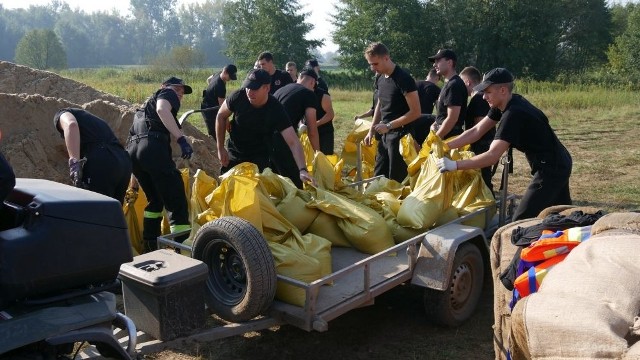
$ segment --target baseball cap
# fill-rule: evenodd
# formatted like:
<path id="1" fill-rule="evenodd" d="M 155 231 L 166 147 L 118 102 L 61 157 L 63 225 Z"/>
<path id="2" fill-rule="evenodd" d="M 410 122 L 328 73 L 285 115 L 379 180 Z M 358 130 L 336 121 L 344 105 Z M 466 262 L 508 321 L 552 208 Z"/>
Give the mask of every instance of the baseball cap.
<path id="1" fill-rule="evenodd" d="M 318 67 L 319 65 L 318 60 L 316 59 L 309 59 L 311 60 L 307 60 L 306 64 L 307 66 L 312 68 L 314 67 Z"/>
<path id="2" fill-rule="evenodd" d="M 232 64 L 229 64 L 225 66 L 223 70 L 226 71 L 229 76 L 231 80 L 237 80 L 237 68 L 236 66 Z"/>
<path id="3" fill-rule="evenodd" d="M 317 81 L 318 77 L 316 71 L 310 68 L 305 68 L 304 70 L 300 72 L 299 76 L 309 76 L 313 78 Z"/>
<path id="4" fill-rule="evenodd" d="M 253 69 L 248 73 L 246 78 L 243 83 L 242 88 L 248 88 L 252 90 L 256 90 L 263 85 L 271 83 L 271 77 L 267 71 L 263 69 Z"/>
<path id="5" fill-rule="evenodd" d="M 175 77 L 170 77 L 163 82 L 162 85 L 180 85 L 184 87 L 184 93 L 187 94 L 191 94 L 193 90 L 192 89 L 189 85 L 186 85 L 182 79 Z"/>
<path id="6" fill-rule="evenodd" d="M 457 57 L 455 53 L 452 50 L 448 49 L 440 49 L 435 55 L 428 58 L 429 62 L 434 62 L 442 58 L 450 59 L 456 61 L 457 61 Z"/>
<path id="7" fill-rule="evenodd" d="M 510 83 L 514 81 L 513 75 L 505 68 L 496 68 L 486 73 L 483 77 L 483 81 L 472 89 L 475 91 L 483 91 L 489 86 L 493 84 L 497 84 Z"/>

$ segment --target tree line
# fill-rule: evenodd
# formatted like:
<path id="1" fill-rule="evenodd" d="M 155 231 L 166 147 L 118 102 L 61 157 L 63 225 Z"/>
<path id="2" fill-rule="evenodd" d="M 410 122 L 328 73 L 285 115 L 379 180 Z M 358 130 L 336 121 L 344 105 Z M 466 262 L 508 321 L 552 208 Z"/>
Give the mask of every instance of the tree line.
<path id="1" fill-rule="evenodd" d="M 565 78 L 588 72 L 639 78 L 640 46 L 640 7 L 635 3 L 609 5 L 605 0 L 338 0 L 332 13 L 332 41 L 338 45 L 338 62 L 340 67 L 365 76 L 371 75 L 362 52 L 370 42 L 381 41 L 389 47 L 394 60 L 417 77 L 423 77 L 430 67 L 427 58 L 441 48 L 451 48 L 456 52 L 460 66 L 473 65 L 484 71 L 497 66 L 507 67 L 518 76 L 541 80 Z M 313 39 L 314 29 L 325 25 L 316 22 L 297 0 L 208 0 L 202 3 L 177 6 L 173 0 L 130 0 L 131 14 L 125 16 L 113 11 L 88 14 L 71 8 L 62 0 L 52 0 L 47 6 L 31 6 L 27 9 L 4 9 L 0 4 L 0 59 L 19 62 L 33 61 L 32 57 L 59 48 L 48 43 L 57 40 L 64 55 L 56 66 L 47 61 L 36 64 L 48 68 L 148 64 L 163 61 L 171 66 L 218 66 L 232 61 L 242 68 L 250 68 L 260 52 L 271 51 L 279 65 L 291 60 L 300 63 L 313 56 L 318 56 L 317 50 L 323 43 L 323 39 Z"/>

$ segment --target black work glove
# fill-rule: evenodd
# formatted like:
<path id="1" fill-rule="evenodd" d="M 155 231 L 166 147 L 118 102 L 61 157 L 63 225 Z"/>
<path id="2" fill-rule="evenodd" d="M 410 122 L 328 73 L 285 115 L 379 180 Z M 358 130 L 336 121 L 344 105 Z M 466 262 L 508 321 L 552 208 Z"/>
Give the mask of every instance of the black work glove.
<path id="1" fill-rule="evenodd" d="M 73 186 L 81 188 L 85 188 L 83 181 L 83 167 L 86 162 L 86 157 L 79 160 L 74 158 L 70 158 L 68 162 L 70 178 Z"/>
<path id="2" fill-rule="evenodd" d="M 181 136 L 181 137 L 177 139 L 177 142 L 180 146 L 182 154 L 181 157 L 184 159 L 190 159 L 193 153 L 193 150 L 191 146 L 186 139 L 185 136 Z"/>

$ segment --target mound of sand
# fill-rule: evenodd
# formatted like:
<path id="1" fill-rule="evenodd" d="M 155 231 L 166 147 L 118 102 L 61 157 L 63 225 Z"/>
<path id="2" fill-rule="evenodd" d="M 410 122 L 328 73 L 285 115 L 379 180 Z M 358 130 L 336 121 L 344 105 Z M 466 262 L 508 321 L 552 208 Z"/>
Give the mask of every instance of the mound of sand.
<path id="1" fill-rule="evenodd" d="M 2 136 L 0 143 L 0 150 L 10 162 L 17 177 L 48 179 L 69 184 L 67 161 L 68 155 L 62 138 L 53 126 L 53 116 L 60 108 L 73 107 L 83 108 L 106 120 L 124 146 L 136 106 L 114 95 L 98 91 L 88 86 L 46 71 L 41 71 L 7 62 L 0 62 L 0 92 L 0 102 L 2 109 L 0 116 L 0 129 Z M 215 143 L 207 136 L 187 122 L 182 129 L 194 147 L 194 154 L 191 160 L 184 160 L 179 157 L 180 153 L 179 146 L 173 142 L 173 154 L 179 168 L 189 167 L 194 174 L 196 169 L 202 169 L 212 176 L 218 176 L 220 167 L 217 157 Z"/>

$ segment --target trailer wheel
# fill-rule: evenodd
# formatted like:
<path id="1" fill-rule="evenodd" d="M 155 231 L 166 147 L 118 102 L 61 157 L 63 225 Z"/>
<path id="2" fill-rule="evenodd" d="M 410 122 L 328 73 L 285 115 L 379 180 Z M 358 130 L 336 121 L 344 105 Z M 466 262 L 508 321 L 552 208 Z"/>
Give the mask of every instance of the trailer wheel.
<path id="1" fill-rule="evenodd" d="M 458 248 L 455 255 L 453 269 L 451 277 L 449 289 L 442 291 L 431 289 L 425 289 L 424 296 L 424 305 L 427 316 L 431 321 L 439 325 L 450 327 L 456 327 L 460 325 L 472 315 L 478 303 L 482 290 L 484 274 L 483 260 L 479 249 L 473 244 L 469 243 L 465 243 Z"/>
<path id="2" fill-rule="evenodd" d="M 225 320 L 235 322 L 245 321 L 264 313 L 271 304 L 275 296 L 277 278 L 272 254 L 263 236 L 252 224 L 245 220 L 237 217 L 224 217 L 212 221 L 206 224 L 199 229 L 194 238 L 192 256 L 206 264 L 209 270 L 205 300 L 210 310 Z"/>

